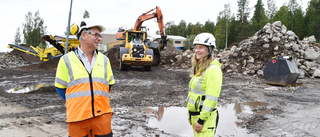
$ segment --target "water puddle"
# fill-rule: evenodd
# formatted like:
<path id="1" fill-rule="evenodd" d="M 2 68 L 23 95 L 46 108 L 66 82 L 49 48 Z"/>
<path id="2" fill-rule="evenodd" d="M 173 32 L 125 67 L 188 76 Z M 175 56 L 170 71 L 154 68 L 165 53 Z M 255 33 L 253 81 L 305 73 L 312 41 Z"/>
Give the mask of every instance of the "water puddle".
<path id="1" fill-rule="evenodd" d="M 262 102 L 244 102 L 246 103 L 241 103 L 229 104 L 218 107 L 219 115 L 219 121 L 217 130 L 215 136 L 241 136 L 252 137 L 257 135 L 252 134 L 248 134 L 248 130 L 237 126 L 237 115 L 243 113 L 247 114 L 262 113 L 269 113 L 272 111 L 267 109 L 268 103 Z M 148 126 L 150 127 L 157 128 L 167 133 L 170 133 L 181 136 L 193 136 L 192 128 L 188 121 L 187 108 L 183 107 L 166 107 L 168 108 L 160 107 L 149 107 L 145 109 L 147 114 L 154 115 L 148 121 Z"/>
<path id="2" fill-rule="evenodd" d="M 28 93 L 35 90 L 40 89 L 42 87 L 46 87 L 51 85 L 49 84 L 37 84 L 39 85 L 24 86 L 23 86 L 16 88 L 10 89 L 5 92 L 9 93 Z"/>

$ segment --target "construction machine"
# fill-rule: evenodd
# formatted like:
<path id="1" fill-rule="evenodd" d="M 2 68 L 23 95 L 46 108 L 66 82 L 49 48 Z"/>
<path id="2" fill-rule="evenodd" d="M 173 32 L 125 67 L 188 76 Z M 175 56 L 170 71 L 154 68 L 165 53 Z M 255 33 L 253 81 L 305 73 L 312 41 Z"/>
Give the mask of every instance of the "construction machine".
<path id="1" fill-rule="evenodd" d="M 156 65 L 160 63 L 160 50 L 164 48 L 167 44 L 167 37 L 164 30 L 163 16 L 161 11 L 158 5 L 156 8 L 152 9 L 147 12 L 140 15 L 136 21 L 135 25 L 133 29 L 125 30 L 121 28 L 119 29 L 117 35 L 116 33 L 117 40 L 124 40 L 124 42 L 120 48 L 119 56 L 120 60 L 120 70 L 126 70 L 130 66 L 142 66 L 146 70 L 151 70 L 151 67 L 153 64 Z M 147 32 L 145 28 L 141 26 L 143 22 L 152 18 L 156 18 L 158 23 L 159 28 L 161 37 L 160 41 L 152 41 L 147 38 Z M 151 13 L 149 12 L 155 11 L 156 12 Z"/>
<path id="2" fill-rule="evenodd" d="M 54 47 L 43 49 L 39 47 L 32 47 L 34 46 L 27 47 L 19 45 L 12 44 L 8 44 L 8 48 L 10 48 L 18 50 L 26 53 L 31 55 L 39 57 L 41 61 L 48 61 L 51 59 L 57 58 L 61 57 L 64 53 L 66 38 L 67 37 L 62 36 L 60 37 L 63 37 L 62 42 L 59 43 L 52 35 L 44 35 L 42 38 L 44 39 L 52 45 L 54 46 Z M 80 44 L 78 40 L 75 36 L 70 36 L 70 38 L 68 46 L 68 53 L 73 47 L 77 47 Z"/>

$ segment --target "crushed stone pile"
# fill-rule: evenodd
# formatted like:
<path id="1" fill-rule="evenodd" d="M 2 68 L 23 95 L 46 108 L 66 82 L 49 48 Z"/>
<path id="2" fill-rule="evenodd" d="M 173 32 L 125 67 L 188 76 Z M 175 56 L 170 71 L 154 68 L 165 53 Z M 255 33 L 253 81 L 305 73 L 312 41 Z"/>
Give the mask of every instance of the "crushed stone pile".
<path id="1" fill-rule="evenodd" d="M 320 51 L 319 44 L 315 43 L 316 41 L 313 35 L 300 41 L 297 35 L 293 31 L 287 30 L 286 26 L 279 21 L 277 21 L 272 24 L 269 23 L 264 26 L 262 30 L 260 30 L 250 37 L 242 41 L 236 46 L 229 47 L 230 49 L 220 52 L 218 56 L 220 58 L 220 62 L 223 64 L 222 68 L 225 73 L 241 73 L 245 75 L 251 75 L 260 77 L 263 76 L 263 71 L 265 66 L 273 57 L 278 56 L 290 56 L 297 65 L 301 72 L 310 77 L 320 77 Z"/>
<path id="2" fill-rule="evenodd" d="M 183 52 L 175 47 L 169 44 L 160 52 L 161 58 L 160 66 L 163 67 L 167 68 L 180 69 L 186 69 L 191 67 L 192 58 L 193 54 L 192 50 L 188 50 L 184 52 Z"/>
<path id="3" fill-rule="evenodd" d="M 30 63 L 32 62 L 26 60 L 21 56 L 16 54 L 17 51 L 13 50 L 12 52 L 8 53 L 7 53 L 0 55 L 0 69 L 9 68 L 14 68 L 18 67 L 27 66 L 33 63 Z"/>

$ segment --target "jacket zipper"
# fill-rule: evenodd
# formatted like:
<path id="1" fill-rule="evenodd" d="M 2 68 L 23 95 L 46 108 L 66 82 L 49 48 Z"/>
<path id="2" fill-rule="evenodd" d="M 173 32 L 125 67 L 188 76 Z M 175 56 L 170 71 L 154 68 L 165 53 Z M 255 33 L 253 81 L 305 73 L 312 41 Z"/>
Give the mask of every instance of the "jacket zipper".
<path id="1" fill-rule="evenodd" d="M 92 112 L 94 118 L 95 116 L 95 114 L 94 111 L 95 113 L 94 108 L 94 95 L 93 88 L 92 77 L 90 73 L 87 74 L 89 74 L 90 86 L 91 92 L 92 106 Z"/>

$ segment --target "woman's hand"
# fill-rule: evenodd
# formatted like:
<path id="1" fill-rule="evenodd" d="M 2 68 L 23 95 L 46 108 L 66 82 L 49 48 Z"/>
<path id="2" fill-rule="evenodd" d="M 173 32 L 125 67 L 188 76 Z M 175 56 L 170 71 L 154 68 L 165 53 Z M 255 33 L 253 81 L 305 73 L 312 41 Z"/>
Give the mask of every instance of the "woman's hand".
<path id="1" fill-rule="evenodd" d="M 203 125 L 202 125 L 197 122 L 195 126 L 195 131 L 198 133 L 200 133 Z"/>

